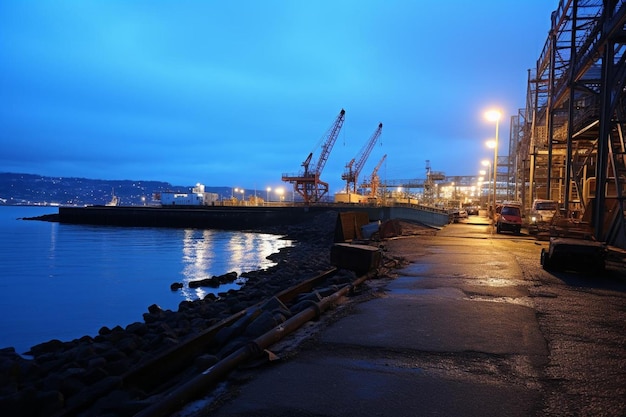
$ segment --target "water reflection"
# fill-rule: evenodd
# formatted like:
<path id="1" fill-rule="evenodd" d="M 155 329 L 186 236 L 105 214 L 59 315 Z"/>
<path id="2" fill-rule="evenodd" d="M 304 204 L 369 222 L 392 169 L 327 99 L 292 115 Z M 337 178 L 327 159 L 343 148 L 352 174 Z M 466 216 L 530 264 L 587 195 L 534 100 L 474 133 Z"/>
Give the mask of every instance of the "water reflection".
<path id="1" fill-rule="evenodd" d="M 58 227 L 57 223 L 50 223 L 50 247 L 48 253 L 48 258 L 50 262 L 50 265 L 48 277 L 52 278 L 54 275 L 53 271 L 55 270 L 56 263 L 57 241 L 57 231 Z"/>
<path id="2" fill-rule="evenodd" d="M 52 339 L 69 340 L 87 335 L 95 335 L 102 326 L 112 327 L 140 321 L 148 306 L 156 304 L 164 309 L 177 310 L 181 301 L 203 298 L 209 293 L 226 291 L 231 287 L 188 289 L 188 281 L 224 274 L 230 271 L 246 272 L 274 265 L 266 257 L 293 243 L 278 236 L 215 230 L 205 230 L 77 225 L 17 220 L 15 219 L 55 213 L 57 209 L 31 207 L 8 206 L 0 207 L 0 299 L 0 347 L 14 346 L 18 352 L 24 352 L 33 345 Z M 184 289 L 171 292 L 170 284 L 183 281 Z"/>
<path id="3" fill-rule="evenodd" d="M 210 277 L 209 272 L 212 266 L 214 258 L 213 246 L 213 232 L 210 230 L 198 230 L 184 229 L 183 246 L 183 255 L 182 262 L 183 268 L 182 273 L 185 285 L 181 292 L 186 300 L 191 300 L 203 298 L 206 294 L 202 287 L 194 289 L 188 286 L 189 281 L 202 279 Z"/>
<path id="4" fill-rule="evenodd" d="M 265 234 L 186 229 L 183 237 L 182 260 L 182 272 L 184 288 L 180 291 L 185 300 L 191 301 L 203 298 L 210 293 L 215 294 L 239 287 L 238 282 L 222 285 L 218 288 L 207 287 L 189 288 L 189 282 L 208 278 L 224 274 L 233 271 L 240 275 L 245 272 L 267 268 L 275 264 L 266 257 L 285 247 L 292 246 L 292 241 L 278 238 L 274 235 Z"/>

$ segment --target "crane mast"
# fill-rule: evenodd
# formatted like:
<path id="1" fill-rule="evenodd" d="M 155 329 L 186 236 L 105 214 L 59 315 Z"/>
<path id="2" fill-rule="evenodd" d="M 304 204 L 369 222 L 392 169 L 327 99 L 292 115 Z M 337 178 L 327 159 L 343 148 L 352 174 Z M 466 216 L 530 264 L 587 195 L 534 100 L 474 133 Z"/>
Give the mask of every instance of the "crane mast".
<path id="1" fill-rule="evenodd" d="M 319 176 L 322 172 L 324 168 L 330 153 L 334 145 L 345 120 L 345 110 L 342 109 L 330 129 L 327 131 L 326 136 L 327 138 L 323 145 L 321 153 L 316 165 L 315 174 Z"/>
<path id="2" fill-rule="evenodd" d="M 353 184 L 353 192 L 356 193 L 358 177 L 377 140 L 381 136 L 383 124 L 379 123 L 378 127 L 361 150 L 359 154 L 358 160 L 355 165 L 356 158 L 353 158 L 346 166 L 346 171 L 342 175 L 342 179 L 346 181 L 346 192 L 350 194 L 350 184 Z"/>
<path id="3" fill-rule="evenodd" d="M 312 163 L 313 153 L 310 153 L 307 158 L 302 164 L 304 169 L 303 173 L 296 175 L 283 174 L 282 181 L 293 183 L 294 187 L 294 193 L 298 193 L 303 199 L 306 204 L 320 201 L 323 196 L 329 191 L 329 187 L 328 183 L 321 181 L 320 177 L 323 170 L 345 120 L 345 110 L 341 109 L 340 113 L 326 133 L 320 156 L 316 163 Z"/>

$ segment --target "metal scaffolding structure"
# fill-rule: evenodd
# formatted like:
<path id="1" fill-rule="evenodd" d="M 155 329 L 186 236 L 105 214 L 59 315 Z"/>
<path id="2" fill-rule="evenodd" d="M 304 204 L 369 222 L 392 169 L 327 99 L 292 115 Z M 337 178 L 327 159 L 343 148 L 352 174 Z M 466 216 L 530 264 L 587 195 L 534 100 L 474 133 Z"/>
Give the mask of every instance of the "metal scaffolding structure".
<path id="1" fill-rule="evenodd" d="M 561 0 L 551 17 L 551 29 L 535 68 L 529 72 L 526 105 L 512 121 L 510 154 L 514 154 L 515 196 L 524 202 L 527 209 L 535 198 L 553 199 L 558 201 L 564 215 L 590 224 L 596 239 L 622 248 L 626 248 L 626 233 L 624 211 L 626 176 L 626 145 L 624 134 L 626 119 L 626 31 L 626 0 Z"/>

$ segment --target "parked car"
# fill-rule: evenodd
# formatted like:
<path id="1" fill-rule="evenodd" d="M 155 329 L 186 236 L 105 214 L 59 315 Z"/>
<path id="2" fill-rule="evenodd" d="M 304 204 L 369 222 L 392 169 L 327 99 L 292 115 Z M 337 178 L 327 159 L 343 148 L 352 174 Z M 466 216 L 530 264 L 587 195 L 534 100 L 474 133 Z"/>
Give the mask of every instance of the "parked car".
<path id="1" fill-rule="evenodd" d="M 522 221 L 521 210 L 520 206 L 503 204 L 503 205 L 497 207 L 495 219 L 496 230 L 497 234 L 503 231 L 510 231 L 518 235 L 521 231 Z"/>
<path id="2" fill-rule="evenodd" d="M 453 223 L 459 223 L 457 222 L 461 219 L 466 219 L 468 216 L 467 211 L 464 209 L 452 209 L 450 213 L 452 218 Z"/>
<path id="3" fill-rule="evenodd" d="M 536 199 L 533 202 L 528 218 L 528 229 L 531 234 L 537 233 L 540 229 L 548 227 L 558 210 L 558 202 L 554 200 Z"/>
<path id="4" fill-rule="evenodd" d="M 468 215 L 478 215 L 479 213 L 479 207 L 475 206 L 469 206 L 471 207 L 467 207 L 466 210 Z"/>

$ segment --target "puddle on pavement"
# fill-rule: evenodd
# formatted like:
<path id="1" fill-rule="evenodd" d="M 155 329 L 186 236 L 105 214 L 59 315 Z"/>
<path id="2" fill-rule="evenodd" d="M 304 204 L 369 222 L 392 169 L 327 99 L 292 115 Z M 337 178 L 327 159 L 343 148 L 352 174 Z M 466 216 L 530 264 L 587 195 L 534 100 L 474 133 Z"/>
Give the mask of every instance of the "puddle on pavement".
<path id="1" fill-rule="evenodd" d="M 438 289 L 429 288 L 427 289 L 399 288 L 395 288 L 390 291 L 391 296 L 392 295 L 421 295 L 434 294 Z"/>
<path id="2" fill-rule="evenodd" d="M 417 373 L 421 374 L 424 373 L 423 369 L 419 367 L 408 366 L 407 364 L 393 360 L 393 359 L 373 361 L 371 360 L 361 360 L 357 359 L 348 361 L 343 365 L 347 364 L 351 364 L 355 367 L 359 369 L 365 369 L 369 370 L 378 371 L 389 372 L 391 367 L 393 367 L 395 371 L 404 371 L 410 373 Z"/>
<path id="3" fill-rule="evenodd" d="M 440 286 L 434 286 L 430 285 L 427 287 L 423 286 L 423 281 L 426 277 L 411 277 L 403 276 L 397 278 L 388 284 L 387 288 L 389 296 L 416 295 L 427 295 L 450 298 L 460 298 L 464 297 L 464 293 L 459 288 Z"/>
<path id="4" fill-rule="evenodd" d="M 533 305 L 531 301 L 528 297 L 487 297 L 477 296 L 475 297 L 465 297 L 464 300 L 475 301 L 488 302 L 503 303 L 514 304 L 523 306 L 533 308 Z"/>
<path id="5" fill-rule="evenodd" d="M 517 285 L 521 282 L 519 280 L 515 280 L 504 278 L 480 278 L 476 279 L 468 279 L 464 281 L 468 284 L 480 286 L 499 287 L 508 287 Z"/>
<path id="6" fill-rule="evenodd" d="M 403 275 L 408 276 L 419 277 L 423 275 L 427 271 L 431 268 L 431 264 L 418 263 L 410 264 L 402 269 L 400 272 Z"/>

